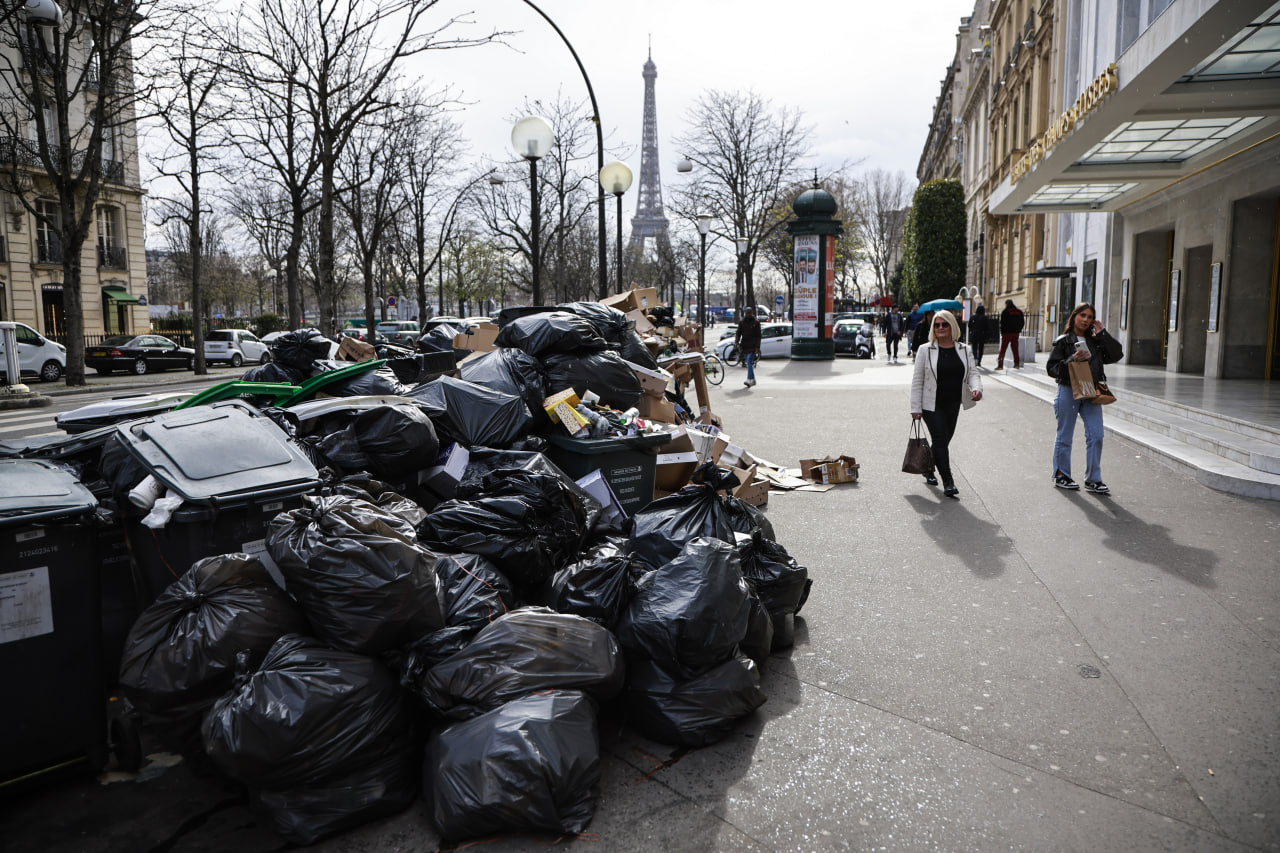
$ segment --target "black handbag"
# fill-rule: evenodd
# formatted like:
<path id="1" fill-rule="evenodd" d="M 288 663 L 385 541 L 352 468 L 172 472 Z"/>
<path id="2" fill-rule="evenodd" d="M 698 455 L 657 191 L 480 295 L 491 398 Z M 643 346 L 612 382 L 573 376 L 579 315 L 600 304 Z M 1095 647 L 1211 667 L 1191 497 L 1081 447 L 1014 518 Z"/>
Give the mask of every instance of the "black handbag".
<path id="1" fill-rule="evenodd" d="M 933 473 L 934 463 L 932 451 L 928 442 L 921 430 L 921 420 L 914 418 L 902 467 L 904 473 L 923 475 L 929 475 Z"/>

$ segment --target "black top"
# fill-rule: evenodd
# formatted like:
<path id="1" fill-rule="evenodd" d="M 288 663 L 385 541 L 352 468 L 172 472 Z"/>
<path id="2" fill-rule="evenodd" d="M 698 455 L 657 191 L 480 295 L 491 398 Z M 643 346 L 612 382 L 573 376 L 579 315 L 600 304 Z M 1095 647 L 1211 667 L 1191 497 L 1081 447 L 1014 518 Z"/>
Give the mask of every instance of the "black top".
<path id="1" fill-rule="evenodd" d="M 738 327 L 736 335 L 738 345 L 743 353 L 759 353 L 761 345 L 761 325 L 755 317 L 744 317 Z"/>
<path id="2" fill-rule="evenodd" d="M 958 407 L 961 403 L 961 394 L 965 372 L 965 365 L 955 348 L 939 347 L 936 371 L 937 379 L 937 388 L 935 400 L 935 409 L 946 407 Z"/>

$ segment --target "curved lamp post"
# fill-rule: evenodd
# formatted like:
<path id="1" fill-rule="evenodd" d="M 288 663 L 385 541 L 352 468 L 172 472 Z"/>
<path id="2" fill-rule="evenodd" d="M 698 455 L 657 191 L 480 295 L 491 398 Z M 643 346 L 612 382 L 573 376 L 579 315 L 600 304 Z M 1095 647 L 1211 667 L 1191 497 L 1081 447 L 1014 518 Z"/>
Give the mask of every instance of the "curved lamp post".
<path id="1" fill-rule="evenodd" d="M 748 240 L 742 236 L 736 236 L 734 239 L 737 256 L 738 268 L 737 285 L 735 317 L 740 319 L 744 306 L 746 286 L 746 261 L 745 256 L 748 249 Z"/>
<path id="2" fill-rule="evenodd" d="M 511 137 L 512 145 L 516 152 L 530 163 L 532 295 L 532 304 L 541 305 L 540 270 L 540 206 L 537 182 L 537 161 L 549 152 L 555 141 L 554 133 L 550 124 L 546 119 L 536 116 L 529 116 L 518 121 L 513 128 Z"/>
<path id="3" fill-rule="evenodd" d="M 616 225 L 616 252 L 617 292 L 621 293 L 623 289 L 622 242 L 622 196 L 629 188 L 633 179 L 633 173 L 628 166 L 620 161 L 612 161 L 600 170 L 599 177 L 600 184 L 603 189 L 615 195 L 616 199 L 617 220 Z"/>
<path id="4" fill-rule="evenodd" d="M 706 325 L 709 316 L 706 300 L 705 273 L 706 261 L 706 243 L 713 217 L 707 213 L 699 213 L 697 217 L 697 227 L 700 238 L 699 268 L 698 289 L 699 325 Z"/>

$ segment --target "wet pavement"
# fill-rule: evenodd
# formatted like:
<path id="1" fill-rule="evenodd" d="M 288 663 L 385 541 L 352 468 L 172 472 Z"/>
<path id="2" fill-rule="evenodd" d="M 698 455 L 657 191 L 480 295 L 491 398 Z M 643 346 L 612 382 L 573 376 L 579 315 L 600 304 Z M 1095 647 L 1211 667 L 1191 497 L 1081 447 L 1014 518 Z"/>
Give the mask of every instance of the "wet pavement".
<path id="1" fill-rule="evenodd" d="M 823 454 L 852 454 L 861 464 L 861 482 L 822 493 L 773 493 L 768 511 L 780 540 L 810 571 L 814 590 L 800 617 L 795 649 L 772 657 L 763 671 L 768 702 L 718 745 L 687 752 L 643 740 L 606 716 L 601 725 L 605 759 L 600 801 L 586 838 L 561 844 L 600 851 L 1021 850 L 1267 850 L 1280 846 L 1280 505 L 1218 493 L 1108 437 L 1103 475 L 1115 493 L 1108 497 L 1054 490 L 1049 474 L 1054 419 L 1049 405 L 994 381 L 976 409 L 962 413 L 952 452 L 961 497 L 954 501 L 899 470 L 906 441 L 909 366 L 841 360 L 834 363 L 765 361 L 754 389 L 742 388 L 743 371 L 732 368 L 712 403 L 735 442 L 780 465 Z M 94 779 L 65 781 L 0 804 L 0 849 L 28 851 L 267 851 L 286 846 L 258 825 L 237 791 L 181 762 L 105 785 Z M 421 801 L 403 813 L 315 846 L 324 851 L 430 851 L 442 847 Z M 544 850 L 554 837 L 512 834 L 468 849 L 496 851 Z"/>

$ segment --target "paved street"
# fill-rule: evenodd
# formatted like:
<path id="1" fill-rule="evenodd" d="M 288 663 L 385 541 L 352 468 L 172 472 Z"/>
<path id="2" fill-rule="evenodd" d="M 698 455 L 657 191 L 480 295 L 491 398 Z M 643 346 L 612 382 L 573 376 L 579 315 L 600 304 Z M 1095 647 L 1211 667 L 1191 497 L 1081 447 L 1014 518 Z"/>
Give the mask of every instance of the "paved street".
<path id="1" fill-rule="evenodd" d="M 1113 497 L 1057 491 L 1049 484 L 1053 415 L 1048 405 L 987 377 L 985 400 L 961 416 L 952 452 L 961 499 L 954 501 L 899 470 L 909 423 L 907 393 L 911 366 L 841 360 L 834 362 L 764 362 L 755 389 L 742 388 L 743 369 L 731 368 L 712 405 L 736 443 L 773 462 L 793 466 L 805 457 L 845 453 L 861 462 L 861 481 L 823 493 L 773 493 L 768 511 L 780 540 L 810 571 L 814 584 L 792 651 L 772 657 L 763 675 L 768 704 L 716 746 L 684 754 L 601 722 L 607 759 L 601 797 L 585 848 L 602 851 L 1020 850 L 1127 851 L 1273 850 L 1280 841 L 1280 505 L 1216 493 L 1109 437 L 1103 463 Z M 284 846 L 257 825 L 235 793 L 181 765 L 147 769 L 143 781 L 69 782 L 0 807 L 0 849 L 52 851 L 264 851 Z M 316 846 L 323 851 L 433 850 L 440 847 L 421 802 L 407 812 Z M 497 852 L 541 850 L 553 838 L 498 838 L 477 848 Z M 1083 468 L 1083 436 L 1077 432 L 1076 474 Z"/>

